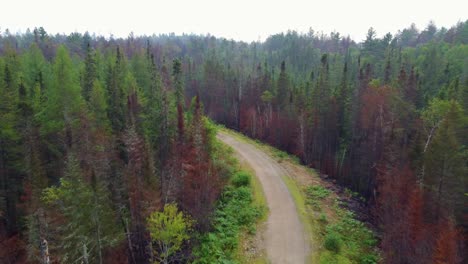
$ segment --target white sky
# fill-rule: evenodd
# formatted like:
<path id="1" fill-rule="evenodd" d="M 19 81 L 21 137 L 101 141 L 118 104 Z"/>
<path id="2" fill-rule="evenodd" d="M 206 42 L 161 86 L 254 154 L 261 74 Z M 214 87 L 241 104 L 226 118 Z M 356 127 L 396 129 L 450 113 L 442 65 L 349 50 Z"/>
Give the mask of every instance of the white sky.
<path id="1" fill-rule="evenodd" d="M 186 33 L 210 34 L 219 37 L 238 40 L 250 41 L 263 40 L 270 35 L 291 29 L 306 33 L 311 26 L 317 32 L 329 33 L 335 30 L 345 35 L 349 35 L 357 41 L 363 40 L 369 27 L 374 27 L 380 37 L 388 32 L 394 33 L 414 22 L 419 29 L 424 29 L 431 19 L 439 27 L 449 27 L 468 18 L 468 0 L 319 0 L 280 0 L 163 0 L 132 0 L 126 1 L 112 0 L 6 0 L 0 4 L 0 29 L 2 33 L 7 27 L 12 32 L 23 32 L 28 28 L 43 26 L 48 33 L 94 32 L 99 35 L 125 37 L 132 31 L 137 35 L 147 34 L 147 35 L 173 32 L 177 34 Z"/>

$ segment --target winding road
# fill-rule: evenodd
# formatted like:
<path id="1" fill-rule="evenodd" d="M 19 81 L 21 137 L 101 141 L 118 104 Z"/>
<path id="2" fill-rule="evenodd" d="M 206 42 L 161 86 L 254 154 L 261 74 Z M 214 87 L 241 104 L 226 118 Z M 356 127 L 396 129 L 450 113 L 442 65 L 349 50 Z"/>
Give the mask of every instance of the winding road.
<path id="1" fill-rule="evenodd" d="M 268 258 L 272 264 L 280 263 L 283 264 L 288 263 L 301 264 L 306 263 L 309 251 L 309 247 L 304 230 L 304 228 L 299 218 L 294 201 L 287 187 L 280 176 L 287 174 L 280 165 L 266 153 L 255 146 L 246 142 L 241 141 L 226 133 L 220 132 L 217 137 L 223 142 L 233 148 L 253 169 L 262 185 L 265 195 L 270 214 L 268 218 L 264 241 Z"/>

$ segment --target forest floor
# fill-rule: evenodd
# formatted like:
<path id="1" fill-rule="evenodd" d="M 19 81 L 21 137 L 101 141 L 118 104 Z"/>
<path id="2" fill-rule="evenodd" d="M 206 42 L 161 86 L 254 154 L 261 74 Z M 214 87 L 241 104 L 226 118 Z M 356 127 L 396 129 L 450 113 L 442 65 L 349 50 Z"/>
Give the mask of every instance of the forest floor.
<path id="1" fill-rule="evenodd" d="M 309 262 L 310 246 L 310 238 L 296 207 L 295 200 L 285 179 L 288 174 L 287 170 L 276 160 L 264 151 L 255 146 L 228 132 L 223 131 L 218 134 L 218 138 L 226 144 L 232 147 L 242 160 L 246 161 L 255 173 L 262 186 L 267 205 L 269 209 L 269 213 L 264 230 L 260 229 L 256 240 L 263 240 L 263 245 L 256 247 L 260 248 L 264 247 L 270 263 L 304 263 Z M 255 243 L 262 243 L 258 241 Z"/>

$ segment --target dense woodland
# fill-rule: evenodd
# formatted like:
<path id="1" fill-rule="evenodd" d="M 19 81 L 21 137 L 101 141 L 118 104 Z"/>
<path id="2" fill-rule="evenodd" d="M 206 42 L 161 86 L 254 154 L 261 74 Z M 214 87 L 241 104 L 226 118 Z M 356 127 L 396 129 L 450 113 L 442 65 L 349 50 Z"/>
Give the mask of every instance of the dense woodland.
<path id="1" fill-rule="evenodd" d="M 147 263 L 166 252 L 152 243 L 153 234 L 146 219 L 156 219 L 153 212 L 174 212 L 173 203 L 190 218 L 185 223 L 201 234 L 212 229 L 211 217 L 229 174 L 215 143 L 212 125 L 203 116 L 298 156 L 302 162 L 365 197 L 381 237 L 380 245 L 384 263 L 461 263 L 466 256 L 467 221 L 468 103 L 468 20 L 447 29 L 430 24 L 422 31 L 413 26 L 377 39 L 374 29 L 369 29 L 366 39 L 359 43 L 336 32 L 326 34 L 310 31 L 304 35 L 293 31 L 271 36 L 264 42 L 246 43 L 206 36 L 189 35 L 129 36 L 125 39 L 77 33 L 50 35 L 41 27 L 22 34 L 1 33 L 0 38 L 0 258 L 1 263 Z M 178 253 L 171 256 L 174 262 L 187 262 L 197 258 L 190 252 L 199 242 L 195 238 L 179 243 Z"/>

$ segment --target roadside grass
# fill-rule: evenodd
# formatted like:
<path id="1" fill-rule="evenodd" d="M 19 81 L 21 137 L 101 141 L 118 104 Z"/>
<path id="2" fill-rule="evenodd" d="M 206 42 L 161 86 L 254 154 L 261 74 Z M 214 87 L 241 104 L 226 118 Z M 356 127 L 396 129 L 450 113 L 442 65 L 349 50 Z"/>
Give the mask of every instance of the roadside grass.
<path id="1" fill-rule="evenodd" d="M 268 207 L 263 188 L 259 180 L 255 175 L 254 171 L 246 161 L 239 157 L 237 160 L 241 169 L 242 170 L 248 172 L 251 176 L 251 185 L 253 193 L 253 205 L 262 210 L 262 214 L 257 220 L 255 227 L 257 234 L 251 234 L 247 231 L 241 232 L 239 239 L 239 244 L 236 255 L 236 260 L 241 263 L 264 264 L 269 263 L 264 246 L 263 248 L 262 234 L 268 215 Z M 255 252 L 250 252 L 248 247 L 256 247 Z"/>
<path id="2" fill-rule="evenodd" d="M 263 222 L 267 220 L 268 216 L 268 208 L 266 199 L 263 188 L 259 180 L 255 175 L 255 174 L 254 170 L 250 167 L 248 163 L 242 160 L 239 162 L 241 170 L 248 172 L 250 175 L 254 175 L 251 178 L 251 184 L 253 191 L 253 204 L 261 208 L 265 211 L 261 218 L 258 219 L 259 222 Z"/>
<path id="3" fill-rule="evenodd" d="M 266 254 L 252 256 L 248 258 L 243 246 L 246 241 L 250 241 L 255 235 L 259 224 L 266 219 L 267 210 L 266 201 L 263 195 L 263 189 L 258 181 L 244 165 L 243 167 L 235 157 L 234 152 L 230 147 L 215 138 L 213 160 L 222 173 L 228 181 L 218 201 L 212 217 L 213 229 L 209 232 L 201 235 L 197 238 L 200 243 L 193 251 L 195 258 L 193 263 L 205 264 L 216 263 L 266 263 Z"/>
<path id="4" fill-rule="evenodd" d="M 309 178 L 312 179 L 312 183 L 305 183 L 300 181 L 293 175 L 284 175 L 282 178 L 293 198 L 300 218 L 304 225 L 311 245 L 311 254 L 309 260 L 312 263 L 327 264 L 343 264 L 352 263 L 369 264 L 378 263 L 380 260 L 379 252 L 377 248 L 377 240 L 371 230 L 363 223 L 357 220 L 352 212 L 343 208 L 341 199 L 336 193 L 326 187 L 330 185 L 322 180 L 313 169 L 300 165 L 299 159 L 295 157 L 268 145 L 264 144 L 257 140 L 253 140 L 239 133 L 220 126 L 219 129 L 224 133 L 231 135 L 237 139 L 254 145 L 269 154 L 272 158 L 276 160 L 283 166 L 290 165 L 299 166 L 307 172 Z M 360 198 L 358 194 L 346 189 L 344 196 Z"/>
<path id="5" fill-rule="evenodd" d="M 320 196 L 313 192 L 307 192 L 307 198 L 312 209 L 318 217 L 316 222 L 318 226 L 317 238 L 322 246 L 319 255 L 319 259 L 318 263 L 322 264 L 343 263 L 354 263 L 369 264 L 378 263 L 379 259 L 379 254 L 376 248 L 377 241 L 372 231 L 366 227 L 364 223 L 356 220 L 354 213 L 342 207 L 342 203 L 339 198 L 333 195 L 329 195 L 326 197 Z M 332 211 L 333 215 L 328 212 Z M 311 189 L 310 185 L 307 189 Z"/>
<path id="6" fill-rule="evenodd" d="M 255 233 L 251 233 L 248 229 L 240 233 L 239 240 L 239 244 L 237 248 L 236 259 L 240 263 L 265 264 L 269 263 L 262 240 L 262 233 L 265 226 L 264 225 L 268 217 L 268 207 L 262 186 L 255 174 L 254 170 L 244 160 L 240 160 L 240 168 L 244 171 L 252 175 L 250 183 L 253 194 L 253 206 L 261 210 L 261 215 L 257 219 L 255 226 Z M 251 247 L 255 248 L 253 252 L 250 251 Z"/>

